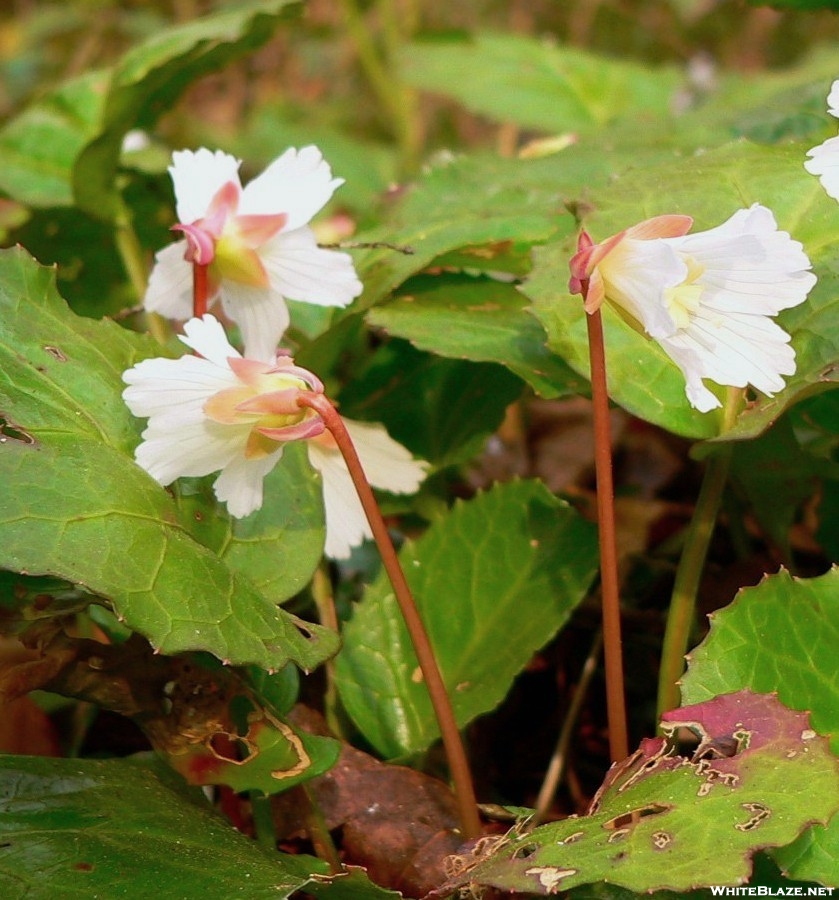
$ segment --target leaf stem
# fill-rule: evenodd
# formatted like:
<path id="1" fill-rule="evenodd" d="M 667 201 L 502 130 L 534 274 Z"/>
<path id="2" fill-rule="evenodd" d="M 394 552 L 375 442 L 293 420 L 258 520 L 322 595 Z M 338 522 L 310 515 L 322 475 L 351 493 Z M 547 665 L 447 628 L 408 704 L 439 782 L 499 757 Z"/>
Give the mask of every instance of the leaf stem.
<path id="1" fill-rule="evenodd" d="M 418 167 L 419 147 L 419 131 L 416 120 L 416 93 L 398 78 L 398 61 L 394 58 L 400 44 L 401 34 L 389 10 L 395 0 L 386 0 L 384 5 L 385 35 L 387 42 L 387 52 L 380 54 L 369 28 L 363 19 L 356 0 L 341 0 L 348 32 L 355 47 L 359 62 L 371 87 L 389 116 L 392 129 L 400 150 L 403 173 L 410 176 Z"/>
<path id="2" fill-rule="evenodd" d="M 264 795 L 259 791 L 254 790 L 249 792 L 254 833 L 257 842 L 262 848 L 271 852 L 277 852 L 277 837 L 272 814 L 270 797 Z"/>
<path id="3" fill-rule="evenodd" d="M 330 401 L 322 394 L 302 392 L 297 404 L 314 409 L 320 416 L 335 440 L 344 458 L 371 528 L 412 642 L 426 685 L 440 730 L 452 778 L 464 840 L 479 837 L 482 831 L 470 770 L 450 699 L 432 647 L 378 505 L 349 434 L 339 414 Z"/>
<path id="4" fill-rule="evenodd" d="M 659 674 L 658 697 L 658 715 L 680 705 L 679 679 L 683 673 L 690 637 L 695 621 L 695 609 L 699 586 L 728 474 L 732 448 L 730 442 L 719 447 L 708 460 L 698 498 L 686 535 L 676 574 L 665 630 Z M 732 426 L 736 418 L 743 390 L 729 388 L 723 412 L 722 434 Z"/>
<path id="5" fill-rule="evenodd" d="M 586 315 L 590 361 L 594 428 L 594 437 L 603 620 L 604 647 L 610 755 L 613 763 L 628 756 L 628 736 L 623 667 L 620 606 L 609 410 L 604 339 L 600 309 Z"/>
<path id="6" fill-rule="evenodd" d="M 141 303 L 145 294 L 148 280 L 148 268 L 144 252 L 134 229 L 128 209 L 123 206 L 118 213 L 114 232 L 116 246 L 133 291 Z M 166 320 L 154 313 L 146 312 L 146 321 L 150 332 L 157 342 L 165 345 L 170 335 L 170 329 Z"/>
<path id="7" fill-rule="evenodd" d="M 319 619 L 321 624 L 337 633 L 339 629 L 339 624 L 330 577 L 322 563 L 314 573 L 311 588 L 312 595 L 318 611 Z M 324 667 L 326 678 L 326 686 L 324 694 L 324 714 L 330 729 L 334 735 L 340 736 L 343 732 L 338 715 L 338 705 L 335 678 L 335 662 L 331 659 L 325 662 Z"/>
<path id="8" fill-rule="evenodd" d="M 316 856 L 329 864 L 330 874 L 335 875 L 345 871 L 344 867 L 330 833 L 322 810 L 309 786 L 304 783 L 295 788 L 302 809 L 308 835 L 312 843 Z"/>
<path id="9" fill-rule="evenodd" d="M 563 722 L 559 737 L 536 802 L 536 809 L 534 815 L 528 822 L 528 827 L 533 828 L 544 820 L 553 801 L 566 765 L 569 745 L 592 678 L 596 670 L 603 644 L 603 630 L 599 628 L 583 666 L 577 686 Z"/>

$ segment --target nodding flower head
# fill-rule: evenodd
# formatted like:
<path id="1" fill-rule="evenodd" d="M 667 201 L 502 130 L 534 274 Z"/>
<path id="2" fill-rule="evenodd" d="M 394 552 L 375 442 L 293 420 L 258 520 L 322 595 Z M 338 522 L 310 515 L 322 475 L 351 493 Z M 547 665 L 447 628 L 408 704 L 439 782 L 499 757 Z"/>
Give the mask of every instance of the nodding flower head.
<path id="1" fill-rule="evenodd" d="M 752 386 L 770 396 L 784 387 L 782 376 L 795 372 L 795 354 L 788 334 L 769 317 L 803 302 L 816 280 L 801 244 L 779 229 L 770 210 L 757 204 L 738 211 L 720 226 L 707 231 L 688 234 L 692 221 L 688 216 L 668 215 L 646 220 L 596 245 L 584 231 L 571 263 L 570 291 L 584 294 L 586 311 L 592 313 L 606 300 L 634 327 L 656 340 L 685 375 L 687 400 L 703 413 L 721 405 L 718 397 L 703 384 L 704 379 L 735 387 Z"/>
<path id="2" fill-rule="evenodd" d="M 290 358 L 279 356 L 273 365 L 252 360 L 230 357 L 227 361 L 231 371 L 239 381 L 238 385 L 222 389 L 208 398 L 202 408 L 208 419 L 219 424 L 250 428 L 244 451 L 245 459 L 254 459 L 266 456 L 275 451 L 275 443 L 311 438 L 324 432 L 324 424 L 312 409 L 300 406 L 297 402 L 301 392 L 323 392 L 323 385 L 312 373 L 295 365 Z"/>
<path id="3" fill-rule="evenodd" d="M 183 239 L 158 252 L 144 300 L 147 309 L 173 319 L 188 319 L 192 313 L 192 263 L 207 267 L 208 302 L 220 301 L 226 314 L 240 326 L 248 358 L 270 361 L 290 320 L 285 298 L 327 306 L 345 306 L 363 290 L 349 255 L 319 247 L 308 221 L 326 204 L 343 181 L 333 177 L 318 148 L 289 149 L 267 167 L 263 173 L 243 187 L 238 172 L 240 161 L 225 153 L 206 150 L 176 152 L 169 170 L 173 180 L 179 222 L 172 229 L 183 234 Z"/>
<path id="4" fill-rule="evenodd" d="M 276 353 L 270 362 L 243 358 L 229 343 L 221 324 L 210 314 L 187 321 L 181 340 L 200 355 L 187 354 L 177 359 L 146 359 L 125 372 L 123 397 L 134 415 L 149 419 L 134 458 L 159 484 L 168 485 L 181 476 L 203 476 L 219 471 L 214 490 L 218 499 L 226 504 L 231 516 L 243 517 L 259 509 L 263 502 L 263 480 L 281 458 L 286 443 L 305 440 L 311 465 L 321 474 L 326 518 L 326 554 L 336 558 L 348 557 L 353 546 L 372 534 L 342 457 L 316 411 L 298 402 L 305 393 L 323 393 L 323 384 L 313 373 L 296 365 L 290 357 Z M 378 424 L 345 421 L 370 484 L 397 493 L 415 493 L 425 476 L 426 464 L 415 459 Z"/>

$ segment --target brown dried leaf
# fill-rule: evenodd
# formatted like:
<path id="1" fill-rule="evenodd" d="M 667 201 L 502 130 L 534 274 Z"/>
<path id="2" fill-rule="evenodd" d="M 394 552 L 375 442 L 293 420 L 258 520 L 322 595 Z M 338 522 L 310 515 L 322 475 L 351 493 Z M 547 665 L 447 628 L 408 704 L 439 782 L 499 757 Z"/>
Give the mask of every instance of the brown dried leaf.
<path id="1" fill-rule="evenodd" d="M 371 880 L 411 897 L 421 897 L 445 881 L 444 861 L 462 845 L 454 798 L 448 787 L 439 780 L 405 767 L 386 764 L 348 745 L 344 745 L 337 763 L 330 771 L 312 781 L 309 787 L 331 830 L 341 828 L 344 863 L 364 866 Z M 288 837 L 306 830 L 299 811 L 287 797 L 278 797 L 273 801 L 278 833 Z M 322 722 L 313 711 L 298 709 L 293 717 L 295 723 L 316 731 L 322 729 Z"/>

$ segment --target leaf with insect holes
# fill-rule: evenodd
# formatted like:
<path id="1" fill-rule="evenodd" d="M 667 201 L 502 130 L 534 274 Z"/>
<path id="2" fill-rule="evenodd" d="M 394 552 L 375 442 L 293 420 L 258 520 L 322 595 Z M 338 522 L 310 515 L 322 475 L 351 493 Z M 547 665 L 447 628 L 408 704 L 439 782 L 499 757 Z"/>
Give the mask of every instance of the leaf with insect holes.
<path id="1" fill-rule="evenodd" d="M 247 691 L 241 691 L 213 699 L 215 718 L 205 709 L 196 710 L 200 718 L 190 719 L 191 727 L 183 734 L 173 734 L 171 725 L 165 729 L 147 729 L 154 746 L 174 769 L 182 774 L 188 783 L 196 785 L 226 785 L 238 792 L 258 790 L 267 795 L 278 793 L 326 772 L 338 759 L 341 744 L 332 738 L 297 731 L 276 716 Z M 190 710 L 189 698 L 181 699 L 181 707 Z M 179 683 L 174 690 L 183 695 L 183 686 Z"/>
<path id="2" fill-rule="evenodd" d="M 526 894 L 548 894 L 585 884 L 608 882 L 640 893 L 655 890 L 689 891 L 703 885 L 742 885 L 751 871 L 751 855 L 759 849 L 789 844 L 810 824 L 827 821 L 839 808 L 839 762 L 830 752 L 827 739 L 812 730 L 807 714 L 789 710 L 773 696 L 741 691 L 663 714 L 661 727 L 671 736 L 684 727 L 693 731 L 700 742 L 691 759 L 676 755 L 665 738 L 644 739 L 636 752 L 610 770 L 587 815 L 541 826 L 526 834 L 510 833 L 474 858 L 460 857 L 461 872 L 446 888 L 487 886 Z"/>
<path id="3" fill-rule="evenodd" d="M 815 728 L 831 737 L 832 751 L 839 755 L 839 671 L 836 666 L 836 648 L 839 643 L 839 569 L 835 568 L 821 576 L 809 579 L 795 578 L 785 571 L 765 578 L 758 586 L 743 589 L 729 606 L 712 614 L 710 634 L 689 656 L 688 672 L 683 676 L 682 693 L 685 702 L 699 702 L 715 694 L 747 688 L 757 691 L 777 691 L 779 699 L 791 708 L 808 711 Z M 839 817 L 835 817 L 826 827 L 812 827 L 795 843 L 773 853 L 785 871 L 794 877 L 836 885 L 839 877 Z"/>

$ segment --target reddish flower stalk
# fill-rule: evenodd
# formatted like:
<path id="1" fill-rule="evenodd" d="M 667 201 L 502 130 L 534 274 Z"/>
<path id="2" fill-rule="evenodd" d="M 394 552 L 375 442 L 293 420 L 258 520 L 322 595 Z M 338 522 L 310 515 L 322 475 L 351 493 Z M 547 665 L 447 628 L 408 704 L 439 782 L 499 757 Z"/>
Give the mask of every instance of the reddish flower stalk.
<path id="1" fill-rule="evenodd" d="M 195 262 L 193 265 L 193 317 L 201 318 L 207 312 L 208 306 L 208 265 L 206 265 Z"/>
<path id="2" fill-rule="evenodd" d="M 440 730 L 451 774 L 464 839 L 472 839 L 482 835 L 482 830 L 469 766 L 450 700 L 434 653 L 380 510 L 349 435 L 340 416 L 330 401 L 323 394 L 301 393 L 297 404 L 316 410 L 335 440 L 344 458 L 368 520 L 406 625 L 424 678 Z"/>
<path id="3" fill-rule="evenodd" d="M 623 667 L 618 568 L 616 537 L 610 427 L 604 340 L 601 313 L 599 309 L 586 315 L 589 347 L 594 426 L 594 437 L 601 580 L 602 607 L 610 756 L 613 762 L 626 758 L 629 754 Z M 587 298 L 588 282 L 583 284 L 583 298 Z"/>

